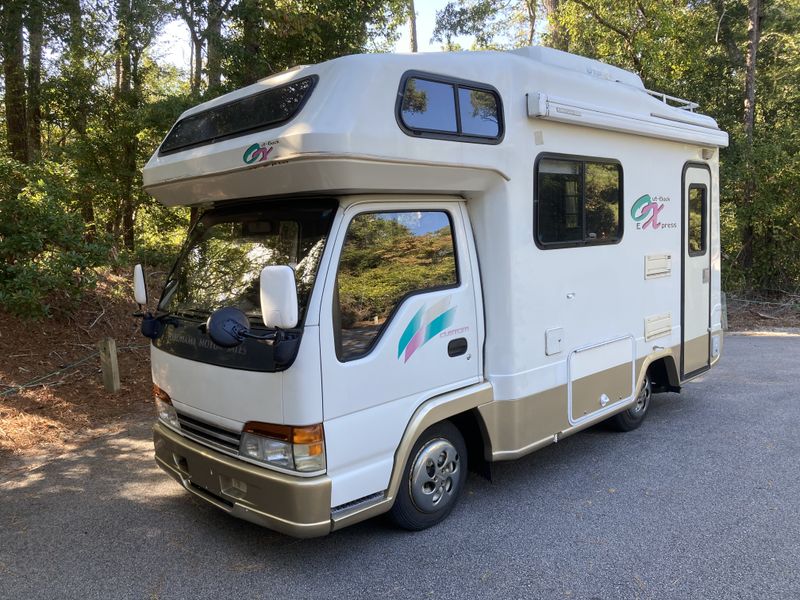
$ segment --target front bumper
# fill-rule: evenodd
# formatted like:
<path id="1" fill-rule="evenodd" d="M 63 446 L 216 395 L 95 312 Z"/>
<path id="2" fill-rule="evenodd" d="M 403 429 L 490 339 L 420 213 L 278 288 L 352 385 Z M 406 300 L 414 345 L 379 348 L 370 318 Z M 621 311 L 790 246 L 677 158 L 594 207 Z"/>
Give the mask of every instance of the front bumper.
<path id="1" fill-rule="evenodd" d="M 305 538 L 325 535 L 331 531 L 331 480 L 325 475 L 309 478 L 298 477 L 276 472 L 230 457 L 187 439 L 160 423 L 156 423 L 153 432 L 156 463 L 189 492 L 234 516 L 291 536 Z"/>

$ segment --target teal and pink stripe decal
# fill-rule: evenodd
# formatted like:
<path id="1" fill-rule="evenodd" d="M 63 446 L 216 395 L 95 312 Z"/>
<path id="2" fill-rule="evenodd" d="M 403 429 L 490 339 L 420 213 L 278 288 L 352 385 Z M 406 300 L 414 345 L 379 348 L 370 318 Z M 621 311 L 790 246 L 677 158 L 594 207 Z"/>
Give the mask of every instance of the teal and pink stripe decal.
<path id="1" fill-rule="evenodd" d="M 447 296 L 429 308 L 423 306 L 411 319 L 400 338 L 398 345 L 398 359 L 403 356 L 405 364 L 415 352 L 434 337 L 452 325 L 457 307 L 448 308 L 451 300 Z"/>

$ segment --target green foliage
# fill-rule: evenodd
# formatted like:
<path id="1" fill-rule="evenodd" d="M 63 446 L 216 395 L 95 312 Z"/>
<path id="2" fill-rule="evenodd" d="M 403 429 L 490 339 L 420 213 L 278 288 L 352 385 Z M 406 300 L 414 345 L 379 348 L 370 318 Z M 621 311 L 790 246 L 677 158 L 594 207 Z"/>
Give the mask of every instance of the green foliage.
<path id="1" fill-rule="evenodd" d="M 450 2 L 436 14 L 436 24 L 433 34 L 433 40 L 444 42 L 446 49 L 455 50 L 452 38 L 456 36 L 471 36 L 475 38 L 474 49 L 505 49 L 532 44 L 538 4 L 537 0 L 514 0 L 508 1 L 486 0 L 455 0 Z"/>
<path id="2" fill-rule="evenodd" d="M 229 86 L 238 87 L 252 83 L 258 79 L 300 64 L 312 64 L 349 54 L 367 51 L 386 51 L 397 37 L 397 28 L 407 12 L 403 0 L 326 0 L 279 2 L 271 0 L 241 0 L 232 8 L 230 34 L 224 43 L 226 59 L 224 63 Z"/>
<path id="3" fill-rule="evenodd" d="M 235 88 L 297 64 L 319 62 L 353 52 L 388 50 L 408 12 L 406 0 L 115 0 L 31 0 L 16 4 L 23 16 L 3 29 L 7 39 L 31 39 L 29 32 L 18 29 L 35 10 L 45 15 L 43 65 L 37 87 L 30 80 L 12 90 L 17 94 L 9 99 L 9 87 L 2 82 L 0 153 L 8 153 L 11 138 L 17 145 L 25 127 L 22 116 L 42 113 L 40 132 L 27 131 L 30 149 L 40 142 L 42 156 L 25 165 L 0 158 L 0 218 L 0 305 L 21 314 L 40 315 L 69 306 L 91 282 L 91 265 L 142 262 L 167 271 L 188 229 L 189 211 L 184 208 L 164 208 L 142 190 L 141 170 L 180 113 L 222 90 Z M 192 57 L 207 57 L 205 64 L 174 68 L 155 55 L 152 44 L 166 22 L 178 16 L 195 24 Z M 10 99 L 14 101 L 17 128 L 9 135 L 5 112 Z M 30 42 L 23 57 L 22 73 L 34 63 Z M 28 91 L 39 88 L 36 97 Z"/>
<path id="4" fill-rule="evenodd" d="M 53 163 L 42 163 L 34 167 L 28 167 L 4 156 L 0 161 L 0 225 L 0 304 L 12 313 L 27 317 L 40 317 L 50 314 L 51 308 L 68 309 L 78 301 L 81 295 L 94 281 L 93 267 L 104 261 L 106 248 L 102 243 L 86 241 L 83 221 L 75 214 L 63 209 L 73 201 L 75 190 L 75 179 L 67 168 Z"/>

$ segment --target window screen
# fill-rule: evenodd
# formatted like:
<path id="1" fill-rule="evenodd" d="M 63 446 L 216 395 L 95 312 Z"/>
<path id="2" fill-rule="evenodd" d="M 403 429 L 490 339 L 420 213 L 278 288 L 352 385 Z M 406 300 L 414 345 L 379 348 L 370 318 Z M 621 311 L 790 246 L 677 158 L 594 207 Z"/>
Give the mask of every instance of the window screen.
<path id="1" fill-rule="evenodd" d="M 558 158 L 542 158 L 537 165 L 536 232 L 538 244 L 558 246 L 616 243 L 622 236 L 622 170 L 618 163 Z"/>
<path id="2" fill-rule="evenodd" d="M 398 306 L 410 294 L 457 285 L 458 281 L 452 228 L 448 213 L 441 211 L 365 213 L 357 215 L 350 223 L 342 249 L 336 283 L 337 292 L 334 301 L 334 328 L 338 357 L 344 361 L 359 358 L 368 353 Z"/>
<path id="3" fill-rule="evenodd" d="M 316 76 L 312 76 L 222 105 L 187 117 L 178 121 L 166 137 L 160 148 L 160 154 L 166 154 L 187 148 L 212 143 L 218 140 L 276 127 L 288 121 L 296 115 L 309 96 L 316 82 Z"/>
<path id="4" fill-rule="evenodd" d="M 488 87 L 484 88 L 479 84 L 468 84 L 453 80 L 437 80 L 424 77 L 407 77 L 402 85 L 402 91 L 398 109 L 400 122 L 409 134 L 440 139 L 455 139 L 474 142 L 495 143 L 502 137 L 502 116 L 501 105 L 498 94 Z"/>
<path id="5" fill-rule="evenodd" d="M 706 187 L 690 187 L 689 192 L 689 196 L 688 251 L 690 256 L 699 256 L 705 254 L 706 248 Z"/>

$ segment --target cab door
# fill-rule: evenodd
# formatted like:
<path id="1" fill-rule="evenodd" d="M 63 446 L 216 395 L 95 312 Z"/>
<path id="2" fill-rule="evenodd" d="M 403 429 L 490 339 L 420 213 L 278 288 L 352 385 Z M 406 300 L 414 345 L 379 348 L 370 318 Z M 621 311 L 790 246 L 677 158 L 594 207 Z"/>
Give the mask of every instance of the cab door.
<path id="1" fill-rule="evenodd" d="M 322 361 L 323 399 L 328 470 L 333 482 L 333 507 L 387 489 L 396 448 L 415 409 L 426 399 L 479 381 L 482 364 L 478 312 L 477 269 L 471 259 L 471 238 L 465 225 L 466 211 L 460 201 L 358 203 L 347 208 L 336 236 L 335 248 L 322 299 L 320 337 Z"/>
<path id="2" fill-rule="evenodd" d="M 710 364 L 710 295 L 711 263 L 710 240 L 711 174 L 707 165 L 688 165 L 684 168 L 682 203 L 682 300 L 681 379 L 689 378 L 709 368 Z"/>

